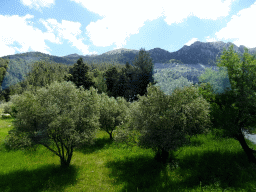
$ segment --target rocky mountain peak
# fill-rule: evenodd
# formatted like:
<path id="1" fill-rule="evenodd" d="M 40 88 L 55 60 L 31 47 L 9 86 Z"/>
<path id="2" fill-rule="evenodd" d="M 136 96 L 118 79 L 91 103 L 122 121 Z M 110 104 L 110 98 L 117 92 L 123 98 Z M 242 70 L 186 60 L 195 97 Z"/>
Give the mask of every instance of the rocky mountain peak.
<path id="1" fill-rule="evenodd" d="M 107 55 L 111 55 L 120 54 L 128 52 L 140 52 L 138 51 L 133 49 L 119 48 L 120 49 L 115 49 L 102 54 L 103 56 L 103 54 Z"/>
<path id="2" fill-rule="evenodd" d="M 74 54 L 70 54 L 65 57 L 78 57 L 79 55 L 75 53 Z"/>

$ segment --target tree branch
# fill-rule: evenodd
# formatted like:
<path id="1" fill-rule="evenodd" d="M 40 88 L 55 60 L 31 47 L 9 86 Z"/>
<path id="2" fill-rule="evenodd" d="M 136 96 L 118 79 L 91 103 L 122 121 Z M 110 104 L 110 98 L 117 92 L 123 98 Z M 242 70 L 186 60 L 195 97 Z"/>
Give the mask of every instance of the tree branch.
<path id="1" fill-rule="evenodd" d="M 61 157 L 57 152 L 52 149 L 47 145 L 42 143 L 39 143 L 44 146 L 58 156 Z"/>

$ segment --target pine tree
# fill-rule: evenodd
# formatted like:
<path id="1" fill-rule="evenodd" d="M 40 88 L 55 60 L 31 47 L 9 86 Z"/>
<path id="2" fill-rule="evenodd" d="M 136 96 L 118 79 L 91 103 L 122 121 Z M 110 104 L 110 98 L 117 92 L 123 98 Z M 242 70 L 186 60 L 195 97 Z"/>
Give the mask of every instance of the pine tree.
<path id="1" fill-rule="evenodd" d="M 81 58 L 80 58 L 71 70 L 71 74 L 65 77 L 65 80 L 74 82 L 77 87 L 83 86 L 84 89 L 88 89 L 92 86 L 94 87 L 95 84 L 89 76 L 88 71 L 89 73 L 89 66 L 87 64 L 83 63 L 83 59 Z"/>
<path id="2" fill-rule="evenodd" d="M 117 94 L 116 96 L 114 92 L 113 94 L 113 89 L 116 84 L 118 80 L 119 76 L 118 72 L 115 66 L 110 68 L 105 72 L 104 77 L 106 78 L 107 90 L 109 92 L 109 96 L 115 96 L 116 98 Z"/>
<path id="3" fill-rule="evenodd" d="M 138 55 L 136 56 L 134 61 L 133 64 L 136 70 L 133 72 L 135 72 L 136 80 L 132 83 L 135 91 L 135 95 L 133 99 L 133 100 L 137 100 L 137 94 L 141 95 L 142 96 L 147 93 L 147 87 L 149 83 L 156 84 L 154 81 L 153 75 L 153 71 L 154 65 L 152 59 L 149 54 L 149 53 L 146 52 L 145 49 L 141 48 Z"/>

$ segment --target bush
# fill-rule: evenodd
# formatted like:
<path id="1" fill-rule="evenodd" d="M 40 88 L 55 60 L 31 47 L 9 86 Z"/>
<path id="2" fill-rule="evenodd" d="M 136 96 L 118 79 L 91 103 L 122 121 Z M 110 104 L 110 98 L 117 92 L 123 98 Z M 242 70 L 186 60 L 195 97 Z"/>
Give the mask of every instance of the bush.
<path id="1" fill-rule="evenodd" d="M 130 122 L 132 122 L 132 113 L 138 109 L 138 102 L 136 101 L 134 101 L 128 105 L 128 109 L 124 119 L 125 120 L 124 124 L 117 126 L 113 133 L 115 134 L 114 141 L 118 143 L 125 143 L 129 145 L 134 145 L 138 144 L 140 132 L 134 129 L 134 125 Z"/>
<path id="2" fill-rule="evenodd" d="M 8 114 L 9 114 L 13 117 L 16 117 L 17 111 L 13 103 L 9 101 L 10 102 L 6 102 L 2 104 L 1 104 L 3 109 L 3 113 Z"/>
<path id="3" fill-rule="evenodd" d="M 7 102 L 2 104 L 3 108 L 3 113 L 7 114 L 5 113 L 10 114 L 11 114 L 11 107 L 12 103 L 11 102 Z"/>
<path id="4" fill-rule="evenodd" d="M 7 150 L 11 150 L 24 149 L 30 148 L 34 145 L 32 141 L 26 133 L 13 130 L 11 130 L 6 138 L 4 142 L 4 144 Z"/>
<path id="5" fill-rule="evenodd" d="M 13 117 L 9 114 L 2 114 L 2 118 L 5 119 L 6 119 Z"/>
<path id="6" fill-rule="evenodd" d="M 110 139 L 113 140 L 113 131 L 119 126 L 126 123 L 129 120 L 125 117 L 128 115 L 128 107 L 129 103 L 122 97 L 118 97 L 115 99 L 114 97 L 110 97 L 104 93 L 101 94 L 100 111 L 100 116 L 99 120 L 100 124 L 100 128 L 105 131 L 110 135 Z"/>
<path id="7" fill-rule="evenodd" d="M 115 134 L 114 141 L 117 143 L 124 143 L 130 146 L 133 146 L 138 145 L 139 140 L 139 136 L 140 134 L 137 130 L 133 130 L 127 127 L 127 125 L 122 125 L 124 126 L 119 126 L 115 129 L 113 133 Z"/>

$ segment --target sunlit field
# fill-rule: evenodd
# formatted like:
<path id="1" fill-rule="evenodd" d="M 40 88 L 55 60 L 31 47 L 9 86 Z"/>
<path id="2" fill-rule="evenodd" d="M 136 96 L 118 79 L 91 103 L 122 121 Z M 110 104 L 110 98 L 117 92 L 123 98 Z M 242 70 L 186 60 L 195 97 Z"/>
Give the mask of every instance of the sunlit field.
<path id="1" fill-rule="evenodd" d="M 0 191 L 97 191 L 150 191 L 154 192 L 159 191 L 250 191 L 256 191 L 256 166 L 248 163 L 247 158 L 238 141 L 231 139 L 216 139 L 212 134 L 204 135 L 200 135 L 191 139 L 191 145 L 182 148 L 175 152 L 176 160 L 164 166 L 154 160 L 154 152 L 150 149 L 143 149 L 136 146 L 132 146 L 125 144 L 117 144 L 109 140 L 109 135 L 104 132 L 99 132 L 94 145 L 75 150 L 70 167 L 64 171 L 60 169 L 59 157 L 41 146 L 36 149 L 9 151 L 4 148 L 4 140 L 10 129 L 12 129 L 14 119 L 0 120 L 0 125 Z M 256 146 L 247 140 L 251 148 Z"/>

